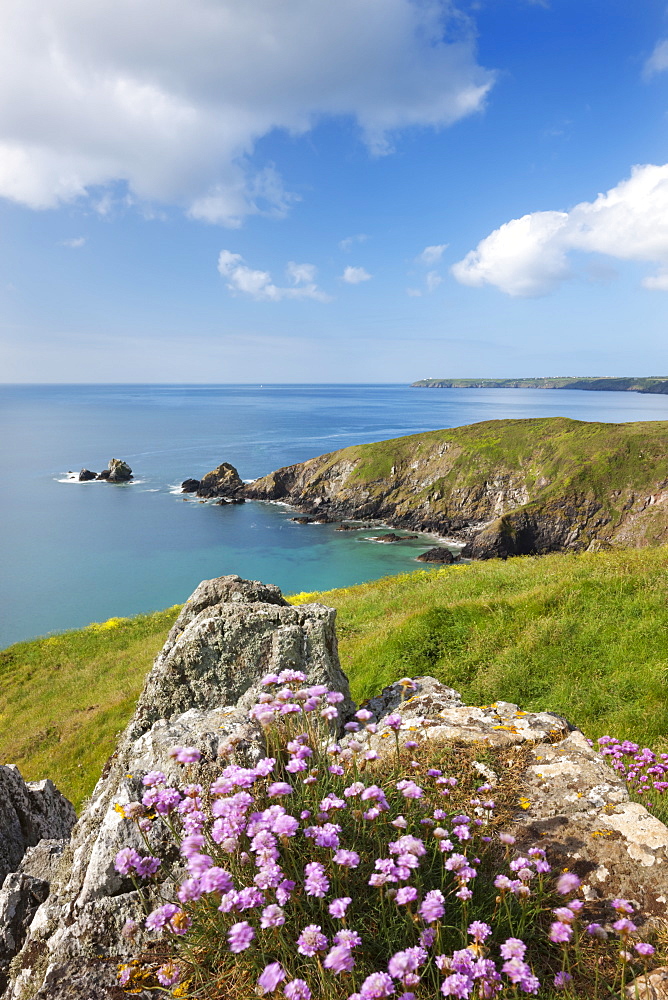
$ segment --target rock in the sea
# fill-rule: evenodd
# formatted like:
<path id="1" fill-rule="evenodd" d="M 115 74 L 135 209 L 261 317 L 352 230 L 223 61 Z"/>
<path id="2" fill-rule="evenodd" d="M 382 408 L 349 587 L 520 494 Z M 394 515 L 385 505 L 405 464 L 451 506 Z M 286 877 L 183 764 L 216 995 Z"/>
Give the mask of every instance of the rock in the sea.
<path id="1" fill-rule="evenodd" d="M 181 483 L 181 488 L 182 492 L 187 493 L 192 493 L 197 492 L 200 486 L 200 480 L 189 478 Z"/>
<path id="2" fill-rule="evenodd" d="M 240 496 L 244 488 L 244 484 L 234 466 L 224 462 L 215 469 L 205 475 L 201 480 L 196 494 L 201 498 L 232 497 Z"/>
<path id="3" fill-rule="evenodd" d="M 418 535 L 399 535 L 393 532 L 388 533 L 376 536 L 371 536 L 370 539 L 377 542 L 392 543 L 416 539 Z"/>
<path id="4" fill-rule="evenodd" d="M 98 480 L 110 480 L 110 469 L 105 469 L 98 474 L 96 478 Z"/>
<path id="5" fill-rule="evenodd" d="M 108 464 L 109 477 L 107 478 L 112 482 L 126 482 L 133 478 L 132 470 L 127 463 L 118 459 L 111 459 Z"/>
<path id="6" fill-rule="evenodd" d="M 426 563 L 447 564 L 452 564 L 455 560 L 453 553 L 448 548 L 441 546 L 436 546 L 421 554 L 417 557 L 417 561 Z"/>
<path id="7" fill-rule="evenodd" d="M 307 524 L 314 523 L 313 518 L 306 516 L 297 516 L 290 519 L 294 522 L 300 524 Z"/>
<path id="8" fill-rule="evenodd" d="M 83 467 L 78 474 L 78 481 L 82 482 L 94 480 L 97 478 L 97 474 Z"/>

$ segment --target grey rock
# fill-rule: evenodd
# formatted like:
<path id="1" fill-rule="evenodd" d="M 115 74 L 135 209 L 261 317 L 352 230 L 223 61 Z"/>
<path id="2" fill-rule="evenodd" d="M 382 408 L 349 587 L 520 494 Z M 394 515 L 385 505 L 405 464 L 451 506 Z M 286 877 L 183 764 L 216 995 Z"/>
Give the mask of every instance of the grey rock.
<path id="1" fill-rule="evenodd" d="M 36 845 L 44 838 L 68 838 L 76 819 L 74 807 L 49 779 L 26 783 L 15 765 L 0 765 L 0 879 L 4 880 L 7 874 L 17 871 L 27 849 Z"/>
<path id="2" fill-rule="evenodd" d="M 83 467 L 78 474 L 78 480 L 82 482 L 87 481 L 94 480 L 97 478 L 97 474 Z"/>
<path id="3" fill-rule="evenodd" d="M 292 607 L 284 601 L 278 589 L 235 577 L 224 577 L 200 585 L 183 609 L 149 675 L 127 734 L 134 740 L 158 719 L 174 717 L 193 707 L 206 708 L 216 704 L 236 705 L 245 710 L 253 705 L 260 690 L 260 679 L 267 673 L 289 668 L 306 670 L 312 683 L 326 683 L 346 695 L 340 714 L 347 717 L 353 710 L 347 680 L 339 665 L 334 627 L 335 610 L 316 604 Z"/>
<path id="4" fill-rule="evenodd" d="M 522 712 L 512 703 L 498 702 L 486 707 L 463 706 L 457 692 L 428 677 L 417 677 L 412 693 L 402 681 L 390 686 L 364 706 L 373 711 L 378 724 L 377 734 L 365 738 L 370 748 L 383 756 L 394 752 L 394 741 L 386 738 L 390 730 L 383 724 L 388 714 L 398 711 L 402 717 L 400 741 L 410 734 L 411 739 L 432 739 L 511 748 L 524 744 L 532 747 L 530 758 L 518 776 L 522 793 L 513 822 L 519 850 L 541 844 L 553 865 L 575 871 L 583 880 L 583 894 L 604 921 L 611 913 L 605 902 L 617 897 L 630 899 L 648 922 L 664 923 L 668 906 L 668 828 L 641 805 L 631 800 L 625 783 L 581 733 L 560 716 L 549 713 Z M 358 732 L 353 739 L 364 743 L 365 737 Z"/>
<path id="5" fill-rule="evenodd" d="M 128 464 L 121 460 L 115 459 L 111 459 L 108 464 L 108 480 L 112 482 L 126 482 L 133 478 L 132 470 Z"/>
<path id="6" fill-rule="evenodd" d="M 24 942 L 28 929 L 38 908 L 46 899 L 49 893 L 49 885 L 59 866 L 67 840 L 43 839 L 34 847 L 28 849 L 17 872 L 8 874 L 0 891 L 0 991 L 6 987 L 9 964 Z"/>
<path id="7" fill-rule="evenodd" d="M 661 966 L 638 977 L 626 986 L 625 993 L 631 1000 L 668 1000 L 668 966 Z"/>

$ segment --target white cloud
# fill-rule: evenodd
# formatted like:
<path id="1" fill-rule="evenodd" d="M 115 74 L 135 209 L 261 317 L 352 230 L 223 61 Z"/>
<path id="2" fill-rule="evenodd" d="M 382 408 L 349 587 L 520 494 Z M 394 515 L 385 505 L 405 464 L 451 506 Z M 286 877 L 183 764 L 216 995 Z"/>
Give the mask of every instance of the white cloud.
<path id="1" fill-rule="evenodd" d="M 439 263 L 448 244 L 428 246 L 416 257 L 417 262 L 426 266 L 430 266 Z"/>
<path id="2" fill-rule="evenodd" d="M 658 266 L 658 273 L 642 280 L 645 288 L 668 291 L 668 164 L 635 166 L 630 177 L 590 202 L 582 202 L 568 212 L 550 211 L 537 212 L 509 221 L 494 231 L 452 268 L 452 273 L 459 282 L 473 286 L 493 285 L 512 296 L 537 296 L 547 294 L 573 274 L 569 253 L 575 251 L 601 254 L 620 260 L 645 261 Z"/>
<path id="3" fill-rule="evenodd" d="M 75 237 L 77 238 L 72 238 L 61 241 L 61 245 L 73 249 L 78 249 L 84 246 L 86 242 L 86 237 Z"/>
<path id="4" fill-rule="evenodd" d="M 286 299 L 312 299 L 322 302 L 331 301 L 331 297 L 319 289 L 315 283 L 316 267 L 310 264 L 297 264 L 290 261 L 286 267 L 286 275 L 293 285 L 286 287 L 281 287 L 274 284 L 269 272 L 252 269 L 245 262 L 241 255 L 227 250 L 221 250 L 218 260 L 218 272 L 227 279 L 227 286 L 230 291 L 248 295 L 257 300 L 277 302 Z"/>
<path id="5" fill-rule="evenodd" d="M 344 271 L 341 277 L 344 282 L 351 284 L 358 284 L 370 280 L 372 276 L 362 267 L 347 266 Z"/>
<path id="6" fill-rule="evenodd" d="M 48 0 L 5 0 L 0 6 L 0 195 L 33 208 L 49 208 L 87 196 L 99 206 L 111 184 L 127 190 L 135 203 L 177 204 L 198 219 L 235 226 L 249 213 L 285 214 L 291 201 L 274 167 L 256 168 L 250 160 L 259 139 L 278 129 L 303 135 L 325 116 L 344 116 L 355 120 L 370 151 L 388 152 L 394 133 L 409 126 L 444 127 L 482 108 L 494 75 L 476 64 L 474 25 L 450 4 L 431 0 L 249 0 Z"/>
<path id="7" fill-rule="evenodd" d="M 357 243 L 364 243 L 368 238 L 367 234 L 358 234 L 346 238 L 340 241 L 338 245 L 341 250 L 348 252 L 352 249 L 353 245 Z"/>
<path id="8" fill-rule="evenodd" d="M 407 296 L 412 297 L 422 297 L 422 292 L 419 288 L 410 287 L 406 289 Z"/>
<path id="9" fill-rule="evenodd" d="M 653 51 L 646 61 L 643 68 L 643 73 L 646 78 L 649 78 L 668 69 L 668 40 L 662 40 L 658 42 Z"/>

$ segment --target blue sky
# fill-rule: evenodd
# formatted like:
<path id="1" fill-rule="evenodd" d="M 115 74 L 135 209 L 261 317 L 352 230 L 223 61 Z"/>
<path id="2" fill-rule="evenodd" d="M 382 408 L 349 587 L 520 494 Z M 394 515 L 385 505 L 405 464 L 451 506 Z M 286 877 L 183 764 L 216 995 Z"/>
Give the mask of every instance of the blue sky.
<path id="1" fill-rule="evenodd" d="M 185 0 L 114 0 L 5 0 L 0 18 L 0 257 L 0 382 L 405 382 L 424 377 L 668 374 L 668 6 L 619 0 L 453 0 Z"/>

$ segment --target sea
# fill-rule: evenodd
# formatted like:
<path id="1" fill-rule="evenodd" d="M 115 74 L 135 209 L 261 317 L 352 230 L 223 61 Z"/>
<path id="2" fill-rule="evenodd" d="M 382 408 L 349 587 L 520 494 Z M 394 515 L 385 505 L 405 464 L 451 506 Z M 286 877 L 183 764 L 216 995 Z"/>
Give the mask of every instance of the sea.
<path id="1" fill-rule="evenodd" d="M 580 420 L 613 422 L 668 420 L 668 396 L 620 392 L 524 389 L 418 389 L 403 385 L 132 385 L 16 385 L 0 387 L 0 649 L 13 642 L 183 603 L 201 580 L 231 573 L 276 584 L 287 594 L 341 587 L 421 568 L 415 557 L 435 542 L 430 537 L 389 545 L 373 541 L 369 529 L 338 533 L 335 525 L 300 525 L 291 520 L 295 512 L 280 504 L 256 502 L 219 506 L 182 495 L 179 484 L 188 477 L 198 478 L 224 461 L 233 464 L 247 481 L 284 466 L 350 445 L 493 419 L 564 416 Z M 127 461 L 135 472 L 132 484 L 78 483 L 76 475 L 82 466 L 99 472 L 113 457 Z"/>

